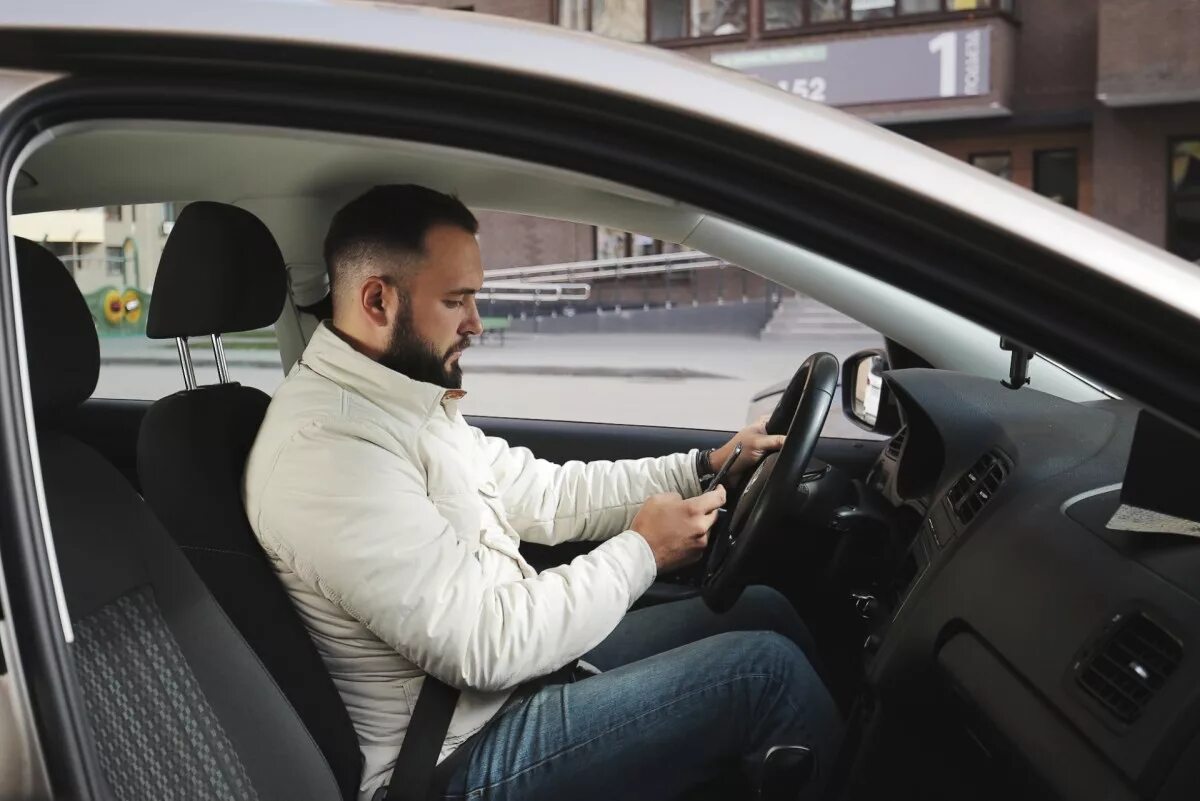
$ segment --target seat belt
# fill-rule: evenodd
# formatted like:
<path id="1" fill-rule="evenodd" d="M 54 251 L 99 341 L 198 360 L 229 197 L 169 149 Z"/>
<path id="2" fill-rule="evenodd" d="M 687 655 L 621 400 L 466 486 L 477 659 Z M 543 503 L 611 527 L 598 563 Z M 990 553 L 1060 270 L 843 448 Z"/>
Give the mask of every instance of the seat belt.
<path id="1" fill-rule="evenodd" d="M 439 765 L 438 760 L 460 692 L 427 673 L 388 784 L 379 788 L 372 796 L 372 801 L 440 801 L 451 775 L 461 760 L 467 758 L 481 730 L 464 742 Z M 520 685 L 509 700 L 527 696 L 548 685 L 574 682 L 582 675 L 594 675 L 598 670 L 577 660 L 552 673 Z"/>
<path id="2" fill-rule="evenodd" d="M 373 796 L 373 801 L 428 801 L 432 798 L 440 798 L 442 788 L 435 787 L 433 781 L 439 757 L 460 692 L 431 675 L 426 675 L 388 784 Z"/>

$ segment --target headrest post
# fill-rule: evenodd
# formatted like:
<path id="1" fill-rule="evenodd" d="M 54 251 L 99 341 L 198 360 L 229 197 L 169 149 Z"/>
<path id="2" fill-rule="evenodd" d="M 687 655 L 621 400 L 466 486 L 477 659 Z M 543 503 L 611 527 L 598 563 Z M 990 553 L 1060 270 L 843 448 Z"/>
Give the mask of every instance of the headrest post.
<path id="1" fill-rule="evenodd" d="M 176 338 L 178 351 L 186 390 L 194 390 L 197 386 L 195 374 L 187 338 L 183 337 Z"/>
<path id="2" fill-rule="evenodd" d="M 222 342 L 220 334 L 212 334 L 211 337 L 218 375 L 219 383 L 224 384 L 229 383 L 229 376 Z"/>

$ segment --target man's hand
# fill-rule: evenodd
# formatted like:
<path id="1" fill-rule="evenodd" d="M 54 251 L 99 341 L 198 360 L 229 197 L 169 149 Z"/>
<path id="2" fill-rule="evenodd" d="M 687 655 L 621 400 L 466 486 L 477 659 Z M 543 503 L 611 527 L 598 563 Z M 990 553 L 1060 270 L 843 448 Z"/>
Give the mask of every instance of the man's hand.
<path id="1" fill-rule="evenodd" d="M 654 495 L 646 500 L 631 524 L 631 528 L 644 538 L 653 552 L 659 574 L 695 562 L 703 555 L 707 542 L 707 534 L 717 517 L 717 510 L 724 504 L 726 497 L 724 487 L 719 487 L 713 491 L 685 500 L 677 492 Z"/>
<path id="2" fill-rule="evenodd" d="M 770 416 L 764 415 L 753 424 L 744 428 L 722 447 L 712 452 L 710 459 L 712 469 L 717 472 L 740 442 L 744 448 L 736 462 L 731 468 L 730 475 L 739 475 L 754 466 L 767 454 L 781 449 L 785 441 L 785 435 L 771 435 L 766 433 L 766 425 Z"/>

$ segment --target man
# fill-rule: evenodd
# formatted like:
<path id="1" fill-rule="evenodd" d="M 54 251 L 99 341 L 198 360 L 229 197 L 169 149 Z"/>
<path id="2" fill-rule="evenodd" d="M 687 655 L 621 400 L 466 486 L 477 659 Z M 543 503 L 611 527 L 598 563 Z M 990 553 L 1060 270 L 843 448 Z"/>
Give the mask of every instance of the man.
<path id="1" fill-rule="evenodd" d="M 355 724 L 365 761 L 362 798 L 387 782 L 426 674 L 463 690 L 440 753 L 443 759 L 465 743 L 446 795 L 493 799 L 670 799 L 742 758 L 754 761 L 775 744 L 799 744 L 815 748 L 819 770 L 827 773 L 840 726 L 833 703 L 797 645 L 806 636 L 792 608 L 776 593 L 754 590 L 727 616 L 714 616 L 694 600 L 626 613 L 657 575 L 697 560 L 726 494 L 722 488 L 699 495 L 704 459 L 696 452 L 651 459 L 553 465 L 467 425 L 459 411 L 462 352 L 482 329 L 474 298 L 484 280 L 473 215 L 453 197 L 415 186 L 377 187 L 340 210 L 324 243 L 334 306 L 272 402 L 246 467 L 245 496 L 250 522 L 318 646 Z M 596 541 L 595 549 L 566 565 L 536 573 L 518 552 L 519 540 L 549 544 L 575 540 Z M 707 460 L 718 466 L 739 440 L 745 446 L 735 474 L 783 443 L 758 425 L 744 430 Z M 518 687 L 581 658 L 601 670 L 596 676 L 513 694 Z"/>

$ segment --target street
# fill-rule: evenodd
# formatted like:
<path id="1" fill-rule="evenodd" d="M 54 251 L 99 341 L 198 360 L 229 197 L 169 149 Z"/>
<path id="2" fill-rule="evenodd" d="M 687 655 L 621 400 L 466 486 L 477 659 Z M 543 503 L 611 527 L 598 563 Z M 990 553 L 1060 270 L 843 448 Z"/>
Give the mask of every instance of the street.
<path id="1" fill-rule="evenodd" d="M 789 378 L 806 356 L 818 350 L 828 350 L 841 359 L 860 349 L 880 345 L 878 338 L 857 336 L 799 337 L 785 341 L 761 341 L 745 337 L 656 334 L 570 335 L 509 334 L 505 345 L 493 340 L 471 348 L 463 355 L 464 387 L 469 393 L 460 406 L 464 414 L 730 430 L 745 423 L 751 398 L 760 391 Z M 95 396 L 156 399 L 183 388 L 174 344 L 129 338 L 102 340 L 103 366 Z M 271 393 L 284 378 L 276 351 L 260 347 L 242 349 L 232 337 L 225 347 L 232 379 Z M 865 433 L 845 420 L 836 401 L 825 431 L 829 436 L 856 437 Z M 217 381 L 210 350 L 193 346 L 198 381 L 203 384 Z"/>

